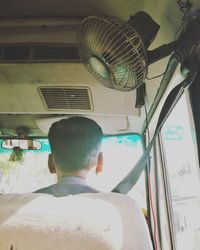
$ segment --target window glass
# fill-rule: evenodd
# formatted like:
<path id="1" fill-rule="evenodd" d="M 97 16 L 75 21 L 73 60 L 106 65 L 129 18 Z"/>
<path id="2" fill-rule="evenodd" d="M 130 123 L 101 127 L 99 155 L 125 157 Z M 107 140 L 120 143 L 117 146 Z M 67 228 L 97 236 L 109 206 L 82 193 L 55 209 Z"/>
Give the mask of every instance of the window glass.
<path id="1" fill-rule="evenodd" d="M 0 193 L 21 192 L 31 192 L 38 189 L 52 184 L 56 182 L 56 177 L 48 172 L 47 160 L 50 149 L 49 144 L 47 139 L 40 139 L 42 146 L 40 150 L 24 150 L 22 159 L 17 161 L 11 161 L 12 149 L 0 149 Z M 87 179 L 88 184 L 93 186 L 101 191 L 111 191 L 120 181 L 133 167 L 142 154 L 142 150 L 141 137 L 137 134 L 128 134 L 130 135 L 108 136 L 104 137 L 103 142 L 104 166 L 103 172 L 97 175 L 93 168 L 90 172 Z M 144 195 L 145 191 L 144 180 L 144 176 L 141 181 L 139 181 L 137 185 L 131 192 L 131 196 L 138 200 L 142 207 L 144 203 Z"/>
<path id="2" fill-rule="evenodd" d="M 42 146 L 40 150 L 24 150 L 21 158 L 17 160 L 13 159 L 13 149 L 6 149 L 0 148 L 0 193 L 15 193 L 31 192 L 39 188 L 50 185 L 56 180 L 54 175 L 49 174 L 48 167 L 47 163 L 48 155 L 50 151 L 49 143 L 47 139 L 40 139 Z M 0 146 L 2 143 L 1 139 Z"/>
<path id="3" fill-rule="evenodd" d="M 107 192 L 112 190 L 129 172 L 134 166 L 142 155 L 143 151 L 140 135 L 134 134 L 128 135 L 109 136 L 104 138 L 103 143 L 104 167 L 103 171 L 97 176 L 94 171 L 90 171 L 89 175 L 87 180 L 89 184 L 95 187 L 99 190 Z M 138 205 L 142 208 L 146 208 L 146 203 L 145 180 L 145 176 L 143 172 L 138 182 L 132 189 L 128 194 L 137 201 Z"/>
<path id="4" fill-rule="evenodd" d="M 198 250 L 200 245 L 200 218 L 199 214 L 200 208 L 200 185 L 199 164 L 197 154 L 197 145 L 192 115 L 187 94 L 183 94 L 166 121 L 161 131 L 161 134 L 164 146 L 164 150 L 169 181 L 171 197 L 171 205 L 173 213 L 173 219 L 176 242 L 178 250 Z"/>

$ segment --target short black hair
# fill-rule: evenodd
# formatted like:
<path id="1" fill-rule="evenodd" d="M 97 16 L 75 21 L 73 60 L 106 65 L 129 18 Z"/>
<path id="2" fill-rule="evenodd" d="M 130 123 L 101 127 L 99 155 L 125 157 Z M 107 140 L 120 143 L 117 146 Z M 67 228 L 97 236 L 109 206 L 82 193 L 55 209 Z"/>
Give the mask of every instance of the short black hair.
<path id="1" fill-rule="evenodd" d="M 75 117 L 71 117 L 67 119 L 63 119 L 57 122 L 53 123 L 49 131 L 48 137 L 54 161 L 57 167 L 59 167 L 61 171 L 66 172 L 70 172 L 79 170 L 96 165 L 101 146 L 103 134 L 101 128 L 95 121 L 85 117 L 77 116 Z"/>

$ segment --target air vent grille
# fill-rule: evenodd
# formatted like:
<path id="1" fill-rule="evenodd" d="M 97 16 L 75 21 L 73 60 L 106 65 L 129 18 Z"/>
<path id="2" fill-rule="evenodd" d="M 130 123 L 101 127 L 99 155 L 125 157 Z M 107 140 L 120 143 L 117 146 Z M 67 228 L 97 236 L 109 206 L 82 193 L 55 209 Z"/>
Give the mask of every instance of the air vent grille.
<path id="1" fill-rule="evenodd" d="M 77 47 L 75 45 L 57 44 L 27 44 L 29 45 L 23 44 L 0 44 L 0 63 L 26 62 L 43 62 L 49 61 L 47 62 L 64 61 L 80 61 L 80 59 Z"/>
<path id="2" fill-rule="evenodd" d="M 91 111 L 92 109 L 92 102 L 91 93 L 89 88 L 84 88 L 64 87 L 39 87 L 39 92 L 45 105 L 48 110 L 78 110 Z"/>
<path id="3" fill-rule="evenodd" d="M 31 48 L 27 46 L 7 46 L 3 48 L 2 49 L 2 56 L 3 60 L 9 61 L 10 60 L 27 60 L 29 59 L 30 51 L 31 53 Z"/>
<path id="4" fill-rule="evenodd" d="M 67 59 L 71 60 L 75 59 L 79 59 L 79 56 L 77 48 L 73 47 L 69 47 L 47 46 L 35 46 L 34 49 L 34 58 L 35 60 L 42 59 L 46 60 L 53 59 Z"/>

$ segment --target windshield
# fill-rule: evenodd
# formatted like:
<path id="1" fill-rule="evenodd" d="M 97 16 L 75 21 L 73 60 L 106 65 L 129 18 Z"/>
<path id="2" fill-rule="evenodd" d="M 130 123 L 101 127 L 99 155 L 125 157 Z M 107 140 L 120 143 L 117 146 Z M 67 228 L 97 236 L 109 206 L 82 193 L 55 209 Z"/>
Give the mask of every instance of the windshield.
<path id="1" fill-rule="evenodd" d="M 50 152 L 50 147 L 47 139 L 38 139 L 41 143 L 41 150 L 23 150 L 23 154 L 18 160 L 13 160 L 11 149 L 6 149 L 0 148 L 0 193 L 19 193 L 32 192 L 43 187 L 50 185 L 56 182 L 56 176 L 49 173 L 47 164 L 48 160 L 48 155 Z M 91 169 L 87 179 L 88 184 L 96 188 L 101 191 L 111 191 L 119 182 L 133 167 L 142 154 L 142 150 L 141 137 L 137 134 L 130 134 L 128 135 L 108 136 L 104 137 L 103 142 L 104 166 L 102 173 L 96 175 L 95 171 Z M 1 139 L 0 143 L 2 143 Z"/>

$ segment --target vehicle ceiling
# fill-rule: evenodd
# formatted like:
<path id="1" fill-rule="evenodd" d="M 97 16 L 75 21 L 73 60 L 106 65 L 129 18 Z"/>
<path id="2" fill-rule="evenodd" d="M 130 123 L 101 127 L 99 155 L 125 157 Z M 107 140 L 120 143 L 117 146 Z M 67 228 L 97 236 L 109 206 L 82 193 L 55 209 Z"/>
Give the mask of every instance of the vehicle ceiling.
<path id="1" fill-rule="evenodd" d="M 146 11 L 160 26 L 160 30 L 150 48 L 153 49 L 165 43 L 168 43 L 173 40 L 176 31 L 181 23 L 181 19 L 183 15 L 180 10 L 176 0 L 171 0 L 108 0 L 52 0 L 7 0 L 0 3 L 0 18 L 8 20 L 31 18 L 82 18 L 91 15 L 98 15 L 103 13 L 119 17 L 127 22 L 129 16 L 139 11 Z M 31 119 L 46 117 L 56 117 L 60 114 L 68 114 L 68 112 L 57 112 L 55 113 L 42 111 L 34 100 L 34 94 L 31 94 L 33 100 L 29 97 L 30 102 L 33 108 L 27 109 L 29 102 L 23 103 L 23 100 L 15 96 L 16 103 L 8 101 L 17 91 L 14 85 L 16 77 L 13 73 L 13 77 L 9 77 L 8 85 L 4 86 L 4 80 L 7 76 L 5 72 L 6 65 L 1 65 L 0 70 L 1 96 L 7 96 L 1 104 L 0 100 L 0 113 L 5 113 L 0 115 L 0 128 L 11 129 L 21 125 L 30 127 L 35 133 L 42 134 L 38 129 L 38 125 Z M 134 101 L 130 105 L 134 110 L 132 114 L 128 111 L 124 113 L 123 104 L 126 105 L 125 109 L 127 109 L 127 104 L 122 100 L 117 109 L 106 113 L 101 110 L 96 113 L 91 114 L 96 116 L 100 114 L 113 116 L 120 115 L 126 121 L 128 116 L 131 124 L 129 130 L 139 132 L 144 121 L 144 109 L 136 110 Z M 148 110 L 154 99 L 162 78 L 161 77 L 151 80 L 146 80 L 146 101 Z M 151 65 L 148 70 L 148 78 L 158 75 L 165 71 L 169 56 Z M 75 79 L 79 85 L 82 85 L 80 78 L 87 82 L 87 76 L 90 82 L 92 79 L 86 72 L 85 75 L 80 75 L 78 80 L 74 74 L 70 77 Z M 122 123 L 122 128 L 113 128 L 113 131 L 107 131 L 115 133 L 118 131 L 130 132 L 125 129 L 129 124 Z M 194 10 L 198 8 L 198 0 L 192 0 Z M 126 95 L 130 98 L 135 98 L 135 90 Z M 106 105 L 106 101 L 103 97 L 100 101 L 100 105 Z M 27 96 L 29 91 L 23 86 Z M 19 115 L 11 115 L 11 113 L 22 113 Z M 119 98 L 116 96 L 115 104 Z M 19 94 L 23 92 L 20 88 Z M 13 67 L 12 72 L 16 72 Z M 86 70 L 81 68 L 81 72 Z M 105 88 L 105 92 L 110 90 Z M 113 102 L 112 97 L 109 102 Z M 30 113 L 34 113 L 34 115 L 28 115 Z M 71 83 L 71 79 L 69 79 L 69 84 Z M 109 111 L 108 107 L 104 108 Z M 119 107 L 122 107 L 121 112 Z M 26 115 L 22 115 L 24 112 Z M 84 112 L 79 113 L 84 114 Z"/>

